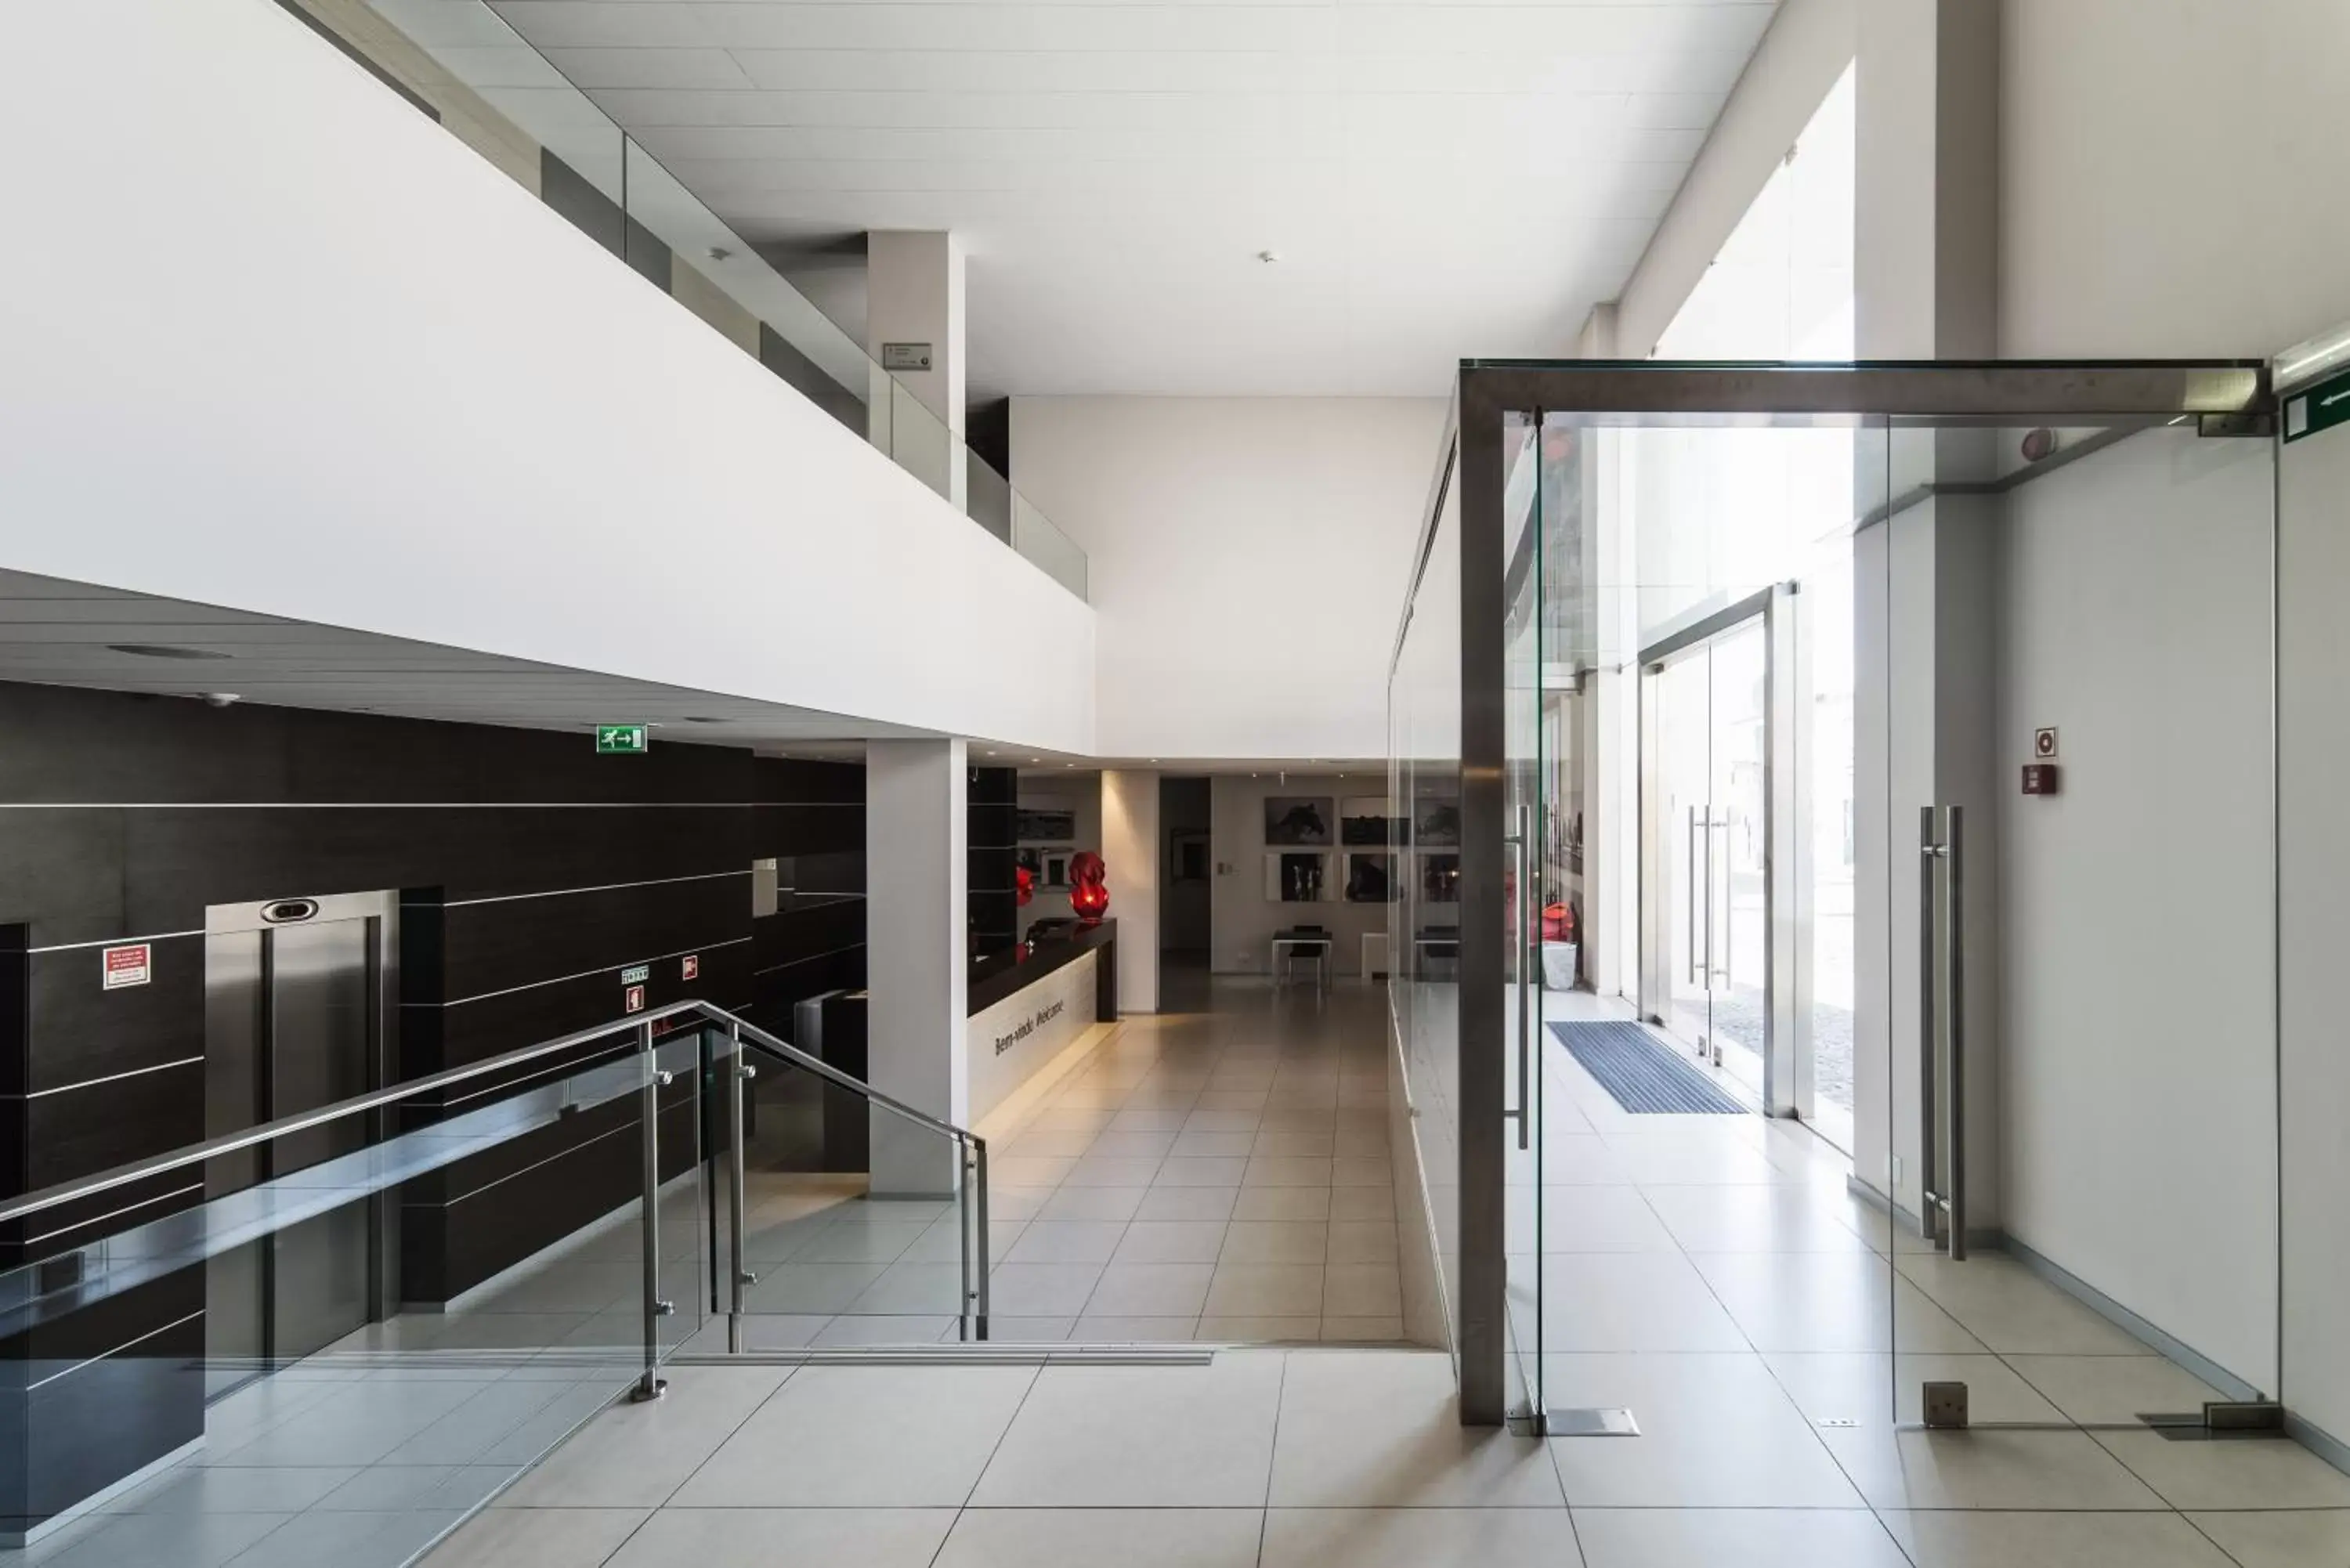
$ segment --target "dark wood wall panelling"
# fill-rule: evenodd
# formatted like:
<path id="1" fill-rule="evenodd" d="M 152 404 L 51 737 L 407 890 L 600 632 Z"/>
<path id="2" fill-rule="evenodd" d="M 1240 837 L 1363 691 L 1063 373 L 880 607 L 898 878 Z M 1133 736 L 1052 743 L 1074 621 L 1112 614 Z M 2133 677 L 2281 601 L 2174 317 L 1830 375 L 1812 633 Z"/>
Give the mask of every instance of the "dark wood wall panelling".
<path id="1" fill-rule="evenodd" d="M 546 732 L 0 683 L 0 1181 L 16 1195 L 203 1138 L 205 907 L 302 895 L 400 889 L 402 1076 L 463 1064 L 620 1016 L 622 967 L 650 961 L 648 1006 L 698 996 L 785 1029 L 796 996 L 863 981 L 863 768 L 660 740 L 646 757 L 598 757 L 585 733 Z M 200 1276 L 194 1271 L 0 1345 L 0 1359 L 90 1366 L 31 1390 L 0 1391 L 0 1529 L 21 1529 L 197 1435 L 202 1411 Z M 402 1193 L 403 1298 L 433 1302 L 469 1289 L 628 1199 L 638 1181 L 634 1105 L 615 1105 L 437 1173 Z M 115 1190 L 0 1237 L 0 1263 L 48 1254 L 193 1201 L 184 1172 Z M 754 921 L 749 864 L 765 855 L 793 866 L 821 895 Z M 99 984 L 103 943 L 152 941 L 151 983 L 107 992 Z M 680 1097 L 661 1118 L 671 1169 L 692 1157 L 691 1108 Z M 700 978 L 687 983 L 677 957 L 699 954 Z"/>
<path id="2" fill-rule="evenodd" d="M 967 903 L 969 910 L 969 952 L 974 956 L 1006 950 L 1017 942 L 1019 928 L 1015 869 L 1017 843 L 1016 824 L 1017 773 L 1012 768 L 971 767 L 967 793 Z"/>

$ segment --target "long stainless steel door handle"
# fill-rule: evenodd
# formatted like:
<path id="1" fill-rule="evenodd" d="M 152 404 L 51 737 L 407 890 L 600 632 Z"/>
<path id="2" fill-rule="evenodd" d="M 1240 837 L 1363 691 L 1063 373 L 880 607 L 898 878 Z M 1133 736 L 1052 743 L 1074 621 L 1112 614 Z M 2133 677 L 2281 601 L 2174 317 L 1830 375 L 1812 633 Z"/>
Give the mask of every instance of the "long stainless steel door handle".
<path id="1" fill-rule="evenodd" d="M 1531 985 L 1528 909 L 1533 895 L 1528 875 L 1530 860 L 1530 808 L 1523 805 L 1518 809 L 1518 833 L 1511 837 L 1515 849 L 1515 907 L 1518 1098 L 1520 1103 L 1514 1114 L 1518 1126 L 1518 1147 L 1522 1151 L 1530 1147 L 1532 1089 L 1528 1075 L 1530 1064 L 1529 996 Z"/>
<path id="2" fill-rule="evenodd" d="M 1966 1259 L 1965 1097 L 1962 808 L 1955 805 L 1947 808 L 1947 834 L 1941 855 L 1947 863 L 1945 930 L 1949 1027 L 1947 1193 L 1948 1250 L 1953 1262 Z"/>
<path id="3" fill-rule="evenodd" d="M 1918 1153 L 1919 1219 L 1927 1241 L 1939 1242 L 1940 1224 L 1937 1150 L 1939 1134 L 1937 1098 L 1939 1066 L 1936 1041 L 1935 972 L 1937 951 L 1935 938 L 1935 867 L 1939 850 L 1935 830 L 1935 807 L 1921 807 L 1919 850 L 1919 1069 L 1920 1142 Z"/>
<path id="4" fill-rule="evenodd" d="M 1686 828 L 1688 901 L 1687 919 L 1690 981 L 1702 987 L 1705 982 L 1701 968 L 1703 955 L 1698 935 L 1700 914 L 1699 885 L 1706 853 L 1699 834 L 1700 830 L 1696 807 L 1688 810 Z"/>
<path id="5" fill-rule="evenodd" d="M 1722 962 L 1712 973 L 1727 987 L 1731 984 L 1734 955 L 1735 903 L 1731 886 L 1732 865 L 1729 844 L 1730 820 L 1725 817 L 1717 823 L 1709 822 L 1708 844 L 1711 856 L 1713 832 L 1717 827 L 1722 835 L 1721 870 L 1723 901 L 1722 918 L 1720 923 L 1722 947 Z"/>

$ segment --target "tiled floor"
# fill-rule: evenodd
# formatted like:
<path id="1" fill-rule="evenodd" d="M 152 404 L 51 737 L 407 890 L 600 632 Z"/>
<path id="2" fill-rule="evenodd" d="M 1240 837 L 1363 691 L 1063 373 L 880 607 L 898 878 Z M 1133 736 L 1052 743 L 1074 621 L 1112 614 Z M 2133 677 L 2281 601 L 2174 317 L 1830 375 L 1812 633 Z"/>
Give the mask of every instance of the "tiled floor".
<path id="1" fill-rule="evenodd" d="M 1087 1343 L 1395 1341 L 1403 1334 L 1393 1179 L 1388 1139 L 1383 1004 L 1378 992 L 1353 983 L 1326 993 L 1238 979 L 1197 988 L 1198 1007 L 1131 1017 L 1012 1127 L 991 1139 L 992 1337 L 999 1341 Z M 747 1345 L 764 1349 L 955 1339 L 961 1220 L 950 1203 L 864 1200 L 852 1179 L 754 1171 L 747 1253 L 761 1278 L 748 1296 Z M 691 1348 L 723 1348 L 724 1326 L 711 1325 Z"/>
<path id="2" fill-rule="evenodd" d="M 432 1568 L 743 1568 L 775 1562 L 837 1568 L 1364 1568 L 1510 1563 L 1624 1568 L 2332 1568 L 2350 1560 L 2350 1482 L 2316 1488 L 2303 1451 L 2282 1440 L 2163 1444 L 2158 1454 L 2080 1432 L 1971 1433 L 1896 1443 L 1887 1433 L 1817 1433 L 1757 1354 L 1624 1355 L 1595 1372 L 1643 1412 L 1643 1438 L 1531 1438 L 1456 1424 L 1450 1361 L 1434 1352 L 1315 1347 L 1221 1350 L 1211 1366 L 687 1367 L 665 1407 L 615 1407 L 441 1547 Z M 1908 1479 L 1898 1495 L 1872 1496 L 1873 1469 Z"/>

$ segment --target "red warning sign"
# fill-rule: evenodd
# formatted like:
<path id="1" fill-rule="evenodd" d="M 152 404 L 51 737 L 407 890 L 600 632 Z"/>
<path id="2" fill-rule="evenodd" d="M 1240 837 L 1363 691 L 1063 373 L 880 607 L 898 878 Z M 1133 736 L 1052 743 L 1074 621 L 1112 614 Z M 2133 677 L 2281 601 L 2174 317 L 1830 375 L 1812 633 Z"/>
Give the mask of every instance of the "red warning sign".
<path id="1" fill-rule="evenodd" d="M 149 943 L 138 943 L 104 948 L 102 951 L 102 988 L 108 991 L 149 983 L 151 978 L 151 949 Z"/>
<path id="2" fill-rule="evenodd" d="M 698 955 L 685 955 L 681 961 L 681 978 L 686 981 L 692 981 L 698 978 L 699 971 L 699 961 Z"/>
<path id="3" fill-rule="evenodd" d="M 624 1012 L 630 1014 L 643 1011 L 645 1004 L 645 988 L 642 984 L 629 985 L 624 990 Z"/>

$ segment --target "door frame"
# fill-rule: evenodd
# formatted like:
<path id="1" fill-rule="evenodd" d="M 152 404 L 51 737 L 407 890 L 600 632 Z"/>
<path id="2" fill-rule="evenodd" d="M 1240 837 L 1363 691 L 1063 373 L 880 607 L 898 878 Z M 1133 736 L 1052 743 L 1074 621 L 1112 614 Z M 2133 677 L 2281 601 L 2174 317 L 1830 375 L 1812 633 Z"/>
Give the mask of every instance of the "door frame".
<path id="1" fill-rule="evenodd" d="M 1644 1020 L 1663 1028 L 1671 996 L 1670 908 L 1666 845 L 1672 826 L 1663 819 L 1658 682 L 1669 664 L 1759 621 L 1762 630 L 1764 664 L 1763 920 L 1767 939 L 1764 970 L 1763 1115 L 1793 1118 L 1810 1107 L 1809 979 L 1797 957 L 1809 950 L 1808 912 L 1782 877 L 1802 873 L 1797 830 L 1806 815 L 1805 781 L 1797 762 L 1801 716 L 1796 700 L 1796 584 L 1782 581 L 1714 609 L 1639 649 L 1635 665 L 1638 678 L 1640 955 L 1638 1012 Z"/>
<path id="2" fill-rule="evenodd" d="M 1457 1270 L 1442 1282 L 1454 1322 L 1461 1416 L 1466 1425 L 1500 1425 L 1506 1413 L 1505 1139 L 1503 857 L 1506 732 L 1503 722 L 1505 418 L 1559 415 L 1584 428 L 1690 423 L 1882 428 L 2197 422 L 2206 429 L 2248 431 L 2272 418 L 2275 406 L 2266 358 L 2193 360 L 1939 361 L 1733 364 L 1635 360 L 1462 360 L 1454 386 L 1389 657 L 1391 680 L 1405 649 L 1410 612 L 1448 514 L 1457 501 L 1458 754 L 1461 824 L 1458 987 L 1450 1022 L 1458 1056 L 1444 1086 L 1453 1092 Z M 1886 473 L 1902 493 L 1856 496 L 1856 524 L 1885 514 L 1940 483 L 1932 470 Z"/>

